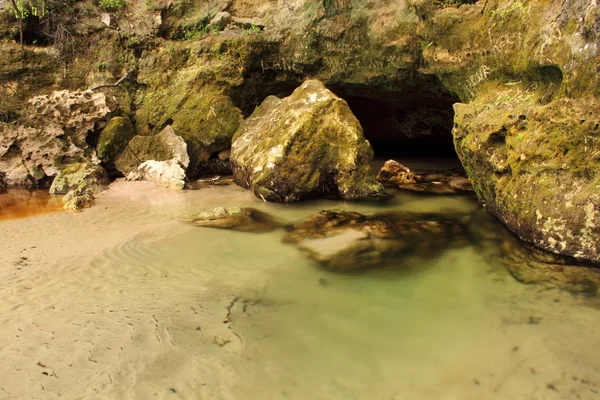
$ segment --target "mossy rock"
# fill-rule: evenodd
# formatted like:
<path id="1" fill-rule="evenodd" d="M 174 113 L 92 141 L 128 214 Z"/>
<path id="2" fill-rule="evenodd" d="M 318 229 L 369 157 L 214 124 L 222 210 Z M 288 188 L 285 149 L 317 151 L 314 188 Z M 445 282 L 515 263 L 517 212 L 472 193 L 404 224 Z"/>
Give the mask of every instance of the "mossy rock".
<path id="1" fill-rule="evenodd" d="M 235 180 L 239 185 L 251 188 L 257 197 L 267 201 L 289 202 L 318 197 L 329 197 L 347 199 L 360 199 L 379 198 L 385 196 L 385 191 L 372 174 L 369 163 L 373 156 L 373 150 L 363 134 L 360 124 L 349 108 L 347 103 L 328 90 L 321 81 L 311 80 L 304 83 L 290 96 L 281 100 L 273 96 L 266 99 L 260 107 L 240 126 L 231 149 L 231 162 Z"/>
<path id="2" fill-rule="evenodd" d="M 469 105 L 461 104 L 455 106 L 456 115 L 454 133 L 455 146 L 479 199 L 490 213 L 499 219 L 521 238 L 546 250 L 593 262 L 600 262 L 600 166 L 600 118 L 600 104 L 596 99 L 556 100 L 546 105 L 525 100 L 521 97 L 492 106 L 489 98 L 485 97 Z"/>
<path id="3" fill-rule="evenodd" d="M 142 111 L 138 112 L 136 123 L 139 132 L 147 132 L 151 130 L 150 125 L 170 122 L 174 131 L 186 141 L 190 158 L 190 165 L 188 169 L 188 176 L 193 177 L 210 171 L 203 171 L 202 164 L 210 158 L 211 154 L 229 148 L 232 142 L 232 138 L 243 119 L 241 111 L 234 105 L 229 97 L 211 89 L 201 90 L 197 92 L 191 90 L 183 89 L 183 97 L 177 93 L 173 97 L 167 96 L 163 93 L 156 93 L 146 96 Z"/>
<path id="4" fill-rule="evenodd" d="M 135 135 L 135 130 L 133 125 L 130 120 L 124 117 L 114 117 L 107 124 L 100 134 L 98 144 L 96 148 L 98 157 L 104 162 L 110 162 L 114 160 L 127 144 Z"/>
<path id="5" fill-rule="evenodd" d="M 184 169 L 188 167 L 190 160 L 188 154 L 188 148 L 184 140 L 174 132 L 171 126 L 166 126 L 159 134 L 151 136 L 144 136 L 138 135 L 132 138 L 122 152 L 115 161 L 115 166 L 122 174 L 126 176 L 131 172 L 137 169 L 140 164 L 147 161 L 165 161 L 174 160 L 180 164 Z"/>
<path id="6" fill-rule="evenodd" d="M 62 170 L 54 180 L 50 188 L 50 194 L 66 194 L 72 190 L 76 190 L 82 193 L 97 193 L 105 189 L 110 182 L 108 174 L 101 166 L 84 162 L 72 164 Z"/>

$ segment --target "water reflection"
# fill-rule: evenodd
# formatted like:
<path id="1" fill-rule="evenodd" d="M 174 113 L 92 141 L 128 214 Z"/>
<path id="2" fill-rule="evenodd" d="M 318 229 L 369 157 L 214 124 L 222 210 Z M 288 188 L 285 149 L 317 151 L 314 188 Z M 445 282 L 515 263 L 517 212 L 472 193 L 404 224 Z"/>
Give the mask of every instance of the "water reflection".
<path id="1" fill-rule="evenodd" d="M 24 218 L 35 215 L 57 211 L 61 209 L 62 205 L 59 198 L 51 196 L 46 189 L 41 189 L 32 190 L 24 189 L 11 189 L 9 190 L 0 192 L 0 220 L 4 220 Z"/>

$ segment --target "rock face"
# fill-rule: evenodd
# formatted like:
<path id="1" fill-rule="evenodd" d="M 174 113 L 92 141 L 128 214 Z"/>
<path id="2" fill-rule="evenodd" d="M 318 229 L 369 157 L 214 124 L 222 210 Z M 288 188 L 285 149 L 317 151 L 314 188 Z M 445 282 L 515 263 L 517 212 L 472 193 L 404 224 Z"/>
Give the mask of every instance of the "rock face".
<path id="1" fill-rule="evenodd" d="M 113 162 L 115 159 L 135 135 L 135 130 L 130 120 L 124 117 L 113 117 L 104 128 L 100 134 L 97 146 L 97 155 L 100 160 L 104 162 Z"/>
<path id="2" fill-rule="evenodd" d="M 91 158 L 92 150 L 86 142 L 87 136 L 104 125 L 116 106 L 103 94 L 90 91 L 81 92 L 59 91 L 46 96 L 36 96 L 29 101 L 24 125 L 8 125 L 0 124 L 0 172 L 4 172 L 7 185 L 17 185 L 34 186 L 46 183 L 51 178 L 55 176 L 66 166 L 74 162 Z"/>
<path id="3" fill-rule="evenodd" d="M 402 254 L 416 253 L 430 257 L 451 246 L 467 244 L 465 228 L 458 218 L 454 219 L 435 215 L 407 214 L 391 214 L 367 216 L 354 212 L 338 212 L 325 210 L 301 223 L 295 224 L 284 238 L 284 242 L 293 243 L 308 254 L 313 259 L 328 269 L 340 271 L 357 270 L 380 265 L 389 257 Z"/>
<path id="4" fill-rule="evenodd" d="M 267 201 L 290 202 L 317 197 L 338 197 L 344 199 L 364 199 L 382 197 L 385 193 L 383 188 L 375 179 L 370 170 L 369 162 L 373 157 L 373 152 L 368 141 L 364 138 L 360 124 L 350 110 L 346 102 L 332 93 L 320 81 L 307 81 L 294 91 L 292 95 L 283 99 L 272 96 L 266 99 L 261 105 L 240 127 L 235 136 L 231 151 L 231 162 L 235 180 L 239 185 L 251 188 L 257 197 Z"/>
<path id="5" fill-rule="evenodd" d="M 473 188 L 471 182 L 466 176 L 464 171 L 460 169 L 446 170 L 421 170 L 423 169 L 412 170 L 394 160 L 388 160 L 382 168 L 377 176 L 377 180 L 382 183 L 396 185 L 402 189 L 418 192 L 422 192 L 436 194 L 451 194 L 468 192 L 472 192 Z"/>
<path id="6" fill-rule="evenodd" d="M 65 194 L 63 200 L 65 209 L 75 211 L 91 206 L 94 202 L 94 194 L 98 193 L 106 189 L 110 181 L 108 174 L 101 166 L 88 163 L 75 163 L 62 170 L 54 180 L 50 188 L 50 194 Z"/>
<path id="7" fill-rule="evenodd" d="M 159 134 L 152 136 L 137 136 L 133 137 L 120 155 L 115 161 L 115 166 L 122 174 L 127 176 L 131 172 L 137 170 L 140 165 L 147 161 L 166 161 L 173 160 L 180 165 L 185 170 L 188 166 L 190 162 L 186 143 L 180 136 L 176 135 L 173 129 L 168 125 Z"/>
<path id="8" fill-rule="evenodd" d="M 273 217 L 266 213 L 252 208 L 239 208 L 235 207 L 226 209 L 219 207 L 210 212 L 203 212 L 185 219 L 185 222 L 189 222 L 197 226 L 224 229 L 228 229 L 246 232 L 269 232 L 282 226 Z"/>
<path id="9" fill-rule="evenodd" d="M 600 155 L 599 113 L 600 107 L 596 101 L 560 100 L 544 106 L 530 101 L 514 100 L 502 110 L 490 109 L 477 102 L 467 105 L 457 105 L 454 134 L 457 152 L 474 184 L 477 195 L 488 211 L 499 219 L 521 238 L 549 251 L 568 255 L 581 259 L 600 262 Z"/>

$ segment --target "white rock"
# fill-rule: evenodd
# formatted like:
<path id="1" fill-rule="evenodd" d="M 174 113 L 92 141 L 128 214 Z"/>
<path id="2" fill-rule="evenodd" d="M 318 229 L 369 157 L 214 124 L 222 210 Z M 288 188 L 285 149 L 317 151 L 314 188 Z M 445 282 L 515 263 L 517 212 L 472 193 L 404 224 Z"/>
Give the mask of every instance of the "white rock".
<path id="1" fill-rule="evenodd" d="M 142 180 L 151 181 L 170 189 L 175 189 L 182 190 L 185 186 L 185 171 L 176 159 L 173 160 L 161 161 L 150 160 L 143 163 L 139 166 L 137 170 L 132 172 L 127 176 L 127 180 L 133 181 L 136 180 Z"/>

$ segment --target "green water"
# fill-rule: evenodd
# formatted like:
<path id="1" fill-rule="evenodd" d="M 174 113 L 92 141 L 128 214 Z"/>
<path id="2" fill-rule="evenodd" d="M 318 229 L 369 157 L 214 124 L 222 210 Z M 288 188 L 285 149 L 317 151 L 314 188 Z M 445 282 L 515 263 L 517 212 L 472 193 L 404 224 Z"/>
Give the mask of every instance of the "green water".
<path id="1" fill-rule="evenodd" d="M 81 214 L 55 214 L 3 223 L 5 294 L 0 301 L 1 325 L 0 398 L 63 398 L 306 399 L 460 400 L 467 399 L 596 399 L 600 386 L 600 310 L 595 299 L 537 285 L 524 285 L 514 280 L 502 264 L 484 256 L 476 244 L 441 252 L 435 259 L 418 253 L 393 260 L 384 268 L 353 274 L 331 273 L 320 268 L 293 246 L 280 243 L 285 231 L 257 234 L 194 227 L 176 221 L 178 216 L 219 206 L 253 206 L 288 222 L 298 221 L 323 209 L 346 209 L 368 214 L 391 210 L 471 213 L 479 208 L 473 196 L 429 197 L 397 192 L 393 200 L 384 204 L 321 201 L 290 205 L 265 204 L 236 186 L 206 188 L 190 192 L 171 192 L 137 185 L 135 190 L 110 192 L 100 198 L 96 207 Z M 29 266 L 20 270 L 12 264 L 19 254 L 27 254 Z"/>

